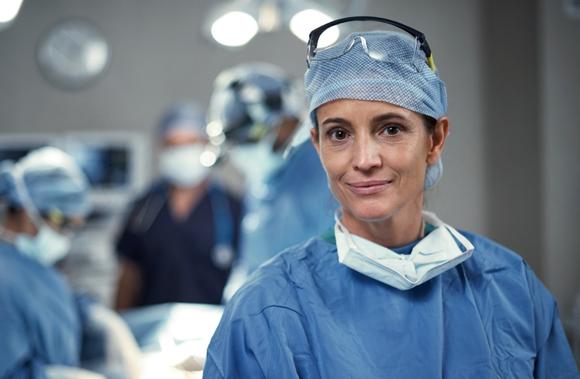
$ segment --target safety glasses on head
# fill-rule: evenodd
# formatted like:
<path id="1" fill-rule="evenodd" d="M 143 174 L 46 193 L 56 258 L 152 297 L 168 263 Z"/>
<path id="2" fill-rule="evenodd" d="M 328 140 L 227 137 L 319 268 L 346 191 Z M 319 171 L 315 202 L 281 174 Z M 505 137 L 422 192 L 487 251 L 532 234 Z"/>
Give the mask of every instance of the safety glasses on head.
<path id="1" fill-rule="evenodd" d="M 337 28 L 339 24 L 358 22 L 356 21 L 372 22 L 391 25 L 403 30 L 414 37 L 419 47 L 425 54 L 428 66 L 435 72 L 436 68 L 430 47 L 423 33 L 411 27 L 396 21 L 379 17 L 369 16 L 354 16 L 352 17 L 347 17 L 335 20 L 325 24 L 311 31 L 309 35 L 309 40 L 307 46 L 307 54 L 306 58 L 308 69 L 313 62 L 333 59 L 347 52 L 353 45 L 353 41 L 347 44 L 344 49 L 331 49 L 329 44 L 337 40 L 339 35 Z M 381 46 L 372 47 L 366 46 L 366 39 L 361 39 L 365 49 L 374 48 L 380 49 Z M 343 43 L 346 41 L 342 41 L 338 43 Z"/>
<path id="2" fill-rule="evenodd" d="M 81 230 L 84 225 L 84 219 L 79 217 L 72 218 L 65 216 L 62 212 L 57 209 L 53 209 L 49 211 L 40 211 L 39 214 L 43 221 L 49 225 L 53 229 L 57 232 L 64 235 L 71 235 Z"/>

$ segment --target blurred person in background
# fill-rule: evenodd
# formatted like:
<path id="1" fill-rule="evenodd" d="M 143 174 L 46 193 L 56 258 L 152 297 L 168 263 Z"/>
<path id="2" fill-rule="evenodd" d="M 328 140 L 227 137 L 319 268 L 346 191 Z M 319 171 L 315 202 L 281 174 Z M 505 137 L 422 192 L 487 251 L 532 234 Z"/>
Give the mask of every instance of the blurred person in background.
<path id="1" fill-rule="evenodd" d="M 0 378 L 86 378 L 101 377 L 77 368 L 84 363 L 94 363 L 101 373 L 113 375 L 117 378 L 137 378 L 139 374 L 139 350 L 126 325 L 111 311 L 85 297 L 74 294 L 62 277 L 52 266 L 68 254 L 74 229 L 82 224 L 89 210 L 88 187 L 86 178 L 71 156 L 55 148 L 45 147 L 31 152 L 17 162 L 4 161 L 0 169 L 0 196 L 5 210 L 0 232 Z"/>
<path id="2" fill-rule="evenodd" d="M 247 190 L 244 202 L 246 212 L 243 220 L 239 263 L 225 295 L 226 300 L 244 280 L 245 275 L 282 250 L 296 243 L 321 233 L 332 225 L 335 203 L 328 188 L 318 156 L 311 144 L 303 144 L 295 149 L 290 149 L 288 156 L 284 156 L 292 139 L 300 129 L 304 108 L 302 92 L 279 67 L 265 63 L 247 63 L 225 70 L 216 77 L 209 109 L 208 132 L 212 137 L 224 140 L 231 163 L 245 176 Z"/>
<path id="3" fill-rule="evenodd" d="M 117 250 L 121 263 L 116 302 L 117 310 L 156 304 L 182 302 L 220 304 L 223 290 L 236 254 L 242 209 L 240 200 L 211 178 L 210 168 L 216 159 L 205 149 L 208 141 L 205 131 L 206 122 L 204 112 L 195 104 L 181 104 L 170 108 L 161 118 L 157 131 L 161 150 L 159 160 L 160 178 L 132 206 L 125 224 L 117 241 Z"/>

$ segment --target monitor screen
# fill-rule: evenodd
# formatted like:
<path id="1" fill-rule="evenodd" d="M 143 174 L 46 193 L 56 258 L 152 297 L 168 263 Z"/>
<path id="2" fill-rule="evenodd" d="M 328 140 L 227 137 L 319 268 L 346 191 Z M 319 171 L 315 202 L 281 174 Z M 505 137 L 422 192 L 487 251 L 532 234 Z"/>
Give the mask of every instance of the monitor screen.
<path id="1" fill-rule="evenodd" d="M 62 134 L 0 134 L 0 161 L 9 160 L 15 161 L 21 158 L 31 151 L 44 146 L 53 146 L 61 149 L 71 154 L 85 173 L 91 186 L 91 197 L 96 208 L 124 209 L 130 197 L 142 190 L 148 182 L 150 166 L 150 150 L 147 139 L 141 133 L 119 132 L 111 132 L 105 135 L 100 133 L 86 132 L 71 132 Z"/>
<path id="2" fill-rule="evenodd" d="M 47 146 L 47 144 L 39 143 L 33 143 L 29 144 L 18 144 L 14 146 L 4 145 L 0 146 L 0 162 L 7 160 L 16 161 L 23 157 L 31 151 L 44 146 Z"/>
<path id="3" fill-rule="evenodd" d="M 72 155 L 75 160 L 83 170 L 93 188 L 114 188 L 125 187 L 130 184 L 130 153 L 126 146 L 88 145 L 90 144 L 76 144 L 72 146 L 63 147 L 63 150 Z M 23 144 L 13 144 L 0 146 L 0 162 L 6 160 L 16 161 L 23 157 L 31 151 L 44 146 L 48 146 L 48 143 L 25 143 Z"/>
<path id="4" fill-rule="evenodd" d="M 75 144 L 75 146 L 65 150 L 70 153 L 81 167 L 87 176 L 90 183 L 94 188 L 116 188 L 130 186 L 130 152 L 126 146 L 102 145 Z"/>

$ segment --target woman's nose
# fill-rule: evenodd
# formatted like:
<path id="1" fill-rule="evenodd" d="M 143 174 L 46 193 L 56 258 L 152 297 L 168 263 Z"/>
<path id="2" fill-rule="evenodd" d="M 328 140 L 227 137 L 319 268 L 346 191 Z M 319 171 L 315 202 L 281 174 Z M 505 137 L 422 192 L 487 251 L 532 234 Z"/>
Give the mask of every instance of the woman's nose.
<path id="1" fill-rule="evenodd" d="M 382 163 L 380 152 L 380 147 L 378 143 L 371 138 L 366 136 L 361 138 L 357 139 L 354 146 L 354 155 L 353 160 L 354 168 L 361 171 L 368 171 L 374 168 L 380 167 Z"/>

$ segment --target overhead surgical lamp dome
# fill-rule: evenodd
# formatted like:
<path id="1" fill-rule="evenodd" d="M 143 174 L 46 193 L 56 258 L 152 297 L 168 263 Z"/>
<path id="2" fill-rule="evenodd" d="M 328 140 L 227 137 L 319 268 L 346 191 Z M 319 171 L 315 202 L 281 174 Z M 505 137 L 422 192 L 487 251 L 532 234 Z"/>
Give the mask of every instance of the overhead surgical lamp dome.
<path id="1" fill-rule="evenodd" d="M 307 41 L 309 32 L 314 28 L 330 21 L 339 15 L 329 7 L 324 7 L 316 3 L 306 0 L 281 1 L 277 0 L 236 0 L 225 3 L 221 3 L 211 10 L 204 28 L 205 34 L 220 45 L 228 47 L 240 47 L 251 41 L 257 33 L 274 31 L 280 29 L 283 24 L 287 25 L 291 32 L 302 41 Z M 319 41 L 323 44 L 331 44 L 338 39 L 338 30 L 335 36 L 331 34 L 325 36 L 329 41 Z"/>
<path id="2" fill-rule="evenodd" d="M 211 28 L 211 37 L 222 45 L 232 47 L 242 46 L 248 43 L 258 32 L 258 23 L 250 14 L 242 11 L 230 11 L 225 13 L 213 21 Z"/>
<path id="3" fill-rule="evenodd" d="M 23 0 L 2 0 L 0 3 L 0 31 L 8 26 L 9 26 L 16 17 L 21 7 Z"/>
<path id="4" fill-rule="evenodd" d="M 297 12 L 290 18 L 289 25 L 290 31 L 298 38 L 304 42 L 308 41 L 310 31 L 317 27 L 333 20 L 334 18 L 320 10 L 313 8 L 307 8 Z M 320 47 L 328 46 L 337 41 L 339 37 L 339 33 L 338 29 L 332 29 L 329 33 L 325 33 L 323 37 L 325 37 L 318 42 Z"/>

